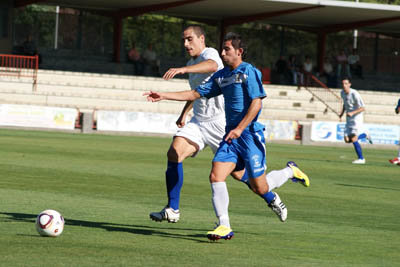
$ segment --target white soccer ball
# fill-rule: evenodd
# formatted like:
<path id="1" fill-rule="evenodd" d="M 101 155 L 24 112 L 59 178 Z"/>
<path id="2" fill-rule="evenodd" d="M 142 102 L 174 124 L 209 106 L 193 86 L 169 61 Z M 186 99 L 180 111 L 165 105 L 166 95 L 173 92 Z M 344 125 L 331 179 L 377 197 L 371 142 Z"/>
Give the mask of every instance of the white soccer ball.
<path id="1" fill-rule="evenodd" d="M 48 236 L 55 237 L 59 236 L 63 232 L 64 226 L 64 219 L 62 215 L 58 212 L 54 210 L 44 210 L 37 216 L 36 221 L 36 228 L 38 232 L 41 236 Z"/>

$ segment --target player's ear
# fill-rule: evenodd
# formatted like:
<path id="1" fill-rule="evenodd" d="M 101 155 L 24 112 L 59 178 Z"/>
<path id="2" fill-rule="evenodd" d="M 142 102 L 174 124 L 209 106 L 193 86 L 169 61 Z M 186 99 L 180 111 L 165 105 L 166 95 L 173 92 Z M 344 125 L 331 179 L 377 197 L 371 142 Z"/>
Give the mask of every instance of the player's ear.
<path id="1" fill-rule="evenodd" d="M 236 50 L 238 51 L 238 56 L 242 56 L 243 54 L 244 49 L 242 48 L 240 48 Z"/>
<path id="2" fill-rule="evenodd" d="M 203 43 L 205 44 L 205 37 L 206 36 L 202 35 L 201 34 L 200 39 L 202 42 Z"/>

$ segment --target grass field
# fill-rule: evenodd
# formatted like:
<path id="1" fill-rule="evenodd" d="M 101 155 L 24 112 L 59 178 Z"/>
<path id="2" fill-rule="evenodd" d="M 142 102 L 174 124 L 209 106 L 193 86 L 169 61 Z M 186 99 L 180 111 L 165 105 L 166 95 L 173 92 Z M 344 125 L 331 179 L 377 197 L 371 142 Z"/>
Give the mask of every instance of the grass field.
<path id="1" fill-rule="evenodd" d="M 284 224 L 268 209 L 262 199 L 249 191 L 245 185 L 229 178 L 227 182 L 230 195 L 230 220 L 236 237 L 229 241 L 209 242 L 204 234 L 213 228 L 215 220 L 208 177 L 212 155 L 208 149 L 194 159 L 189 159 L 184 163 L 185 179 L 181 201 L 181 220 L 178 224 L 157 223 L 148 219 L 149 212 L 161 209 L 166 203 L 164 176 L 169 138 L 90 135 L 28 131 L 0 130 L 0 266 L 400 266 L 400 167 L 389 165 L 388 160 L 397 152 L 389 150 L 363 149 L 368 163 L 363 166 L 351 165 L 355 154 L 352 147 L 320 147 L 274 144 L 267 144 L 267 155 L 269 170 L 282 168 L 288 160 L 295 160 L 311 178 L 310 189 L 290 182 L 277 190 L 288 208 L 288 219 Z M 64 215 L 66 224 L 63 234 L 57 238 L 40 237 L 36 232 L 34 222 L 37 214 L 44 209 L 56 209 Z"/>

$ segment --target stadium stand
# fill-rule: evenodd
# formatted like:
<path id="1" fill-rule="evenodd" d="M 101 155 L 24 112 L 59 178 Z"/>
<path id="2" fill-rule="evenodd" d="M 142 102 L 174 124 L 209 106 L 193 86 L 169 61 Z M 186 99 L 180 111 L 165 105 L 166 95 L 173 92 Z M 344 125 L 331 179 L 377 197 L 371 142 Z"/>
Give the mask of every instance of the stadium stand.
<path id="1" fill-rule="evenodd" d="M 188 90 L 189 86 L 185 79 L 174 79 L 170 81 L 165 81 L 160 78 L 135 76 L 99 74 L 43 70 L 39 70 L 39 77 L 36 91 L 32 91 L 32 81 L 27 78 L 19 77 L 0 76 L 0 103 L 15 104 L 25 104 L 76 108 L 83 112 L 92 112 L 96 110 L 119 110 L 180 114 L 182 103 L 171 101 L 156 103 L 148 103 L 142 95 L 144 91 L 152 90 L 165 91 Z M 268 84 L 264 86 L 269 97 L 263 102 L 262 119 L 285 120 L 294 120 L 304 122 L 310 122 L 314 120 L 338 121 L 337 115 L 330 111 L 325 112 L 326 106 L 322 103 L 313 99 L 311 93 L 304 89 L 299 89 L 295 86 L 285 86 Z M 400 93 L 392 92 L 381 92 L 360 90 L 367 107 L 365 117 L 365 123 L 390 124 L 397 121 L 393 108 L 396 100 L 400 97 Z M 338 96 L 341 89 L 332 89 Z"/>

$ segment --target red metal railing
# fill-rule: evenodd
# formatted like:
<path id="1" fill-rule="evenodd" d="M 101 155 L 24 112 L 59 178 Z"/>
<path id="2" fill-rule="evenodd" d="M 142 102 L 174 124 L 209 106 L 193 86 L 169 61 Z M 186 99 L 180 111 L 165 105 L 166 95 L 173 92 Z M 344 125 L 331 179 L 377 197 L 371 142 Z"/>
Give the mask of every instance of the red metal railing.
<path id="1" fill-rule="evenodd" d="M 33 78 L 33 91 L 37 90 L 36 89 L 37 83 L 38 61 L 38 55 L 32 56 L 12 55 L 4 54 L 0 54 L 0 76 L 15 76 L 19 78 L 22 77 Z"/>
<path id="2" fill-rule="evenodd" d="M 339 116 L 343 106 L 343 103 L 341 97 L 337 95 L 334 91 L 329 88 L 322 82 L 316 77 L 310 73 L 304 73 L 304 80 L 306 81 L 304 85 L 302 85 L 306 90 L 310 92 L 313 96 L 310 101 L 318 100 L 324 104 L 326 108 L 324 114 L 330 110 Z M 300 90 L 301 85 L 298 83 L 298 87 Z M 310 86 L 312 82 L 314 86 Z"/>

